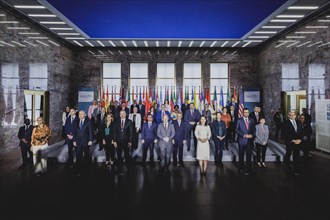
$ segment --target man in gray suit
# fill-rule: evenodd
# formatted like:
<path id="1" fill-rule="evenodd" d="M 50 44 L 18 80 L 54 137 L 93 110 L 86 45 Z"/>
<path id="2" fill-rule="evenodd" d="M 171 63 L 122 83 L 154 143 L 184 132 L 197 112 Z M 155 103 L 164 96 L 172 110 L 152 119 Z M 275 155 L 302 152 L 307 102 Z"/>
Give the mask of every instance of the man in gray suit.
<path id="1" fill-rule="evenodd" d="M 172 140 L 175 134 L 175 130 L 173 124 L 171 124 L 167 121 L 169 120 L 168 115 L 165 114 L 163 117 L 163 123 L 158 124 L 157 132 L 157 136 L 159 140 L 158 143 L 159 150 L 160 156 L 161 175 L 166 176 L 170 176 L 171 172 L 169 171 L 168 167 L 170 163 L 172 151 Z"/>

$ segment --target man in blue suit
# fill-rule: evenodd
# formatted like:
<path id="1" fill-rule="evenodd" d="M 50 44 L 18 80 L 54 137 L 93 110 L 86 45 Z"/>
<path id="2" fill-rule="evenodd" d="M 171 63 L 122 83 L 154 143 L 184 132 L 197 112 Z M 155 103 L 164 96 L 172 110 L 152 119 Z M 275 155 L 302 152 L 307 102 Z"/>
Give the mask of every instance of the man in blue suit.
<path id="1" fill-rule="evenodd" d="M 216 117 L 217 115 L 217 120 L 215 120 L 212 124 L 212 138 L 214 142 L 215 146 L 215 161 L 216 165 L 223 166 L 222 162 L 223 150 L 224 146 L 225 138 L 227 134 L 227 130 L 225 124 L 225 122 L 221 120 L 221 113 L 219 112 L 217 112 Z"/>
<path id="2" fill-rule="evenodd" d="M 79 112 L 79 118 L 76 124 L 75 125 L 73 139 L 73 144 L 76 148 L 76 155 L 77 175 L 80 176 L 81 174 L 81 168 L 83 157 L 86 162 L 90 163 L 91 159 L 89 153 L 89 148 L 92 144 L 93 137 L 92 122 L 86 116 L 86 115 L 85 111 L 81 110 Z"/>
<path id="3" fill-rule="evenodd" d="M 173 147 L 173 166 L 176 167 L 177 165 L 177 159 L 179 158 L 179 166 L 184 166 L 183 161 L 183 148 L 184 142 L 185 144 L 187 140 L 188 124 L 184 121 L 182 119 L 183 116 L 182 113 L 178 113 L 177 116 L 177 120 L 175 120 L 171 123 L 174 125 L 175 133 L 175 135 L 173 139 L 174 144 Z M 179 151 L 179 155 L 176 154 L 178 154 Z"/>
<path id="4" fill-rule="evenodd" d="M 78 117 L 76 117 L 76 113 L 75 109 L 71 108 L 69 114 L 69 115 L 66 120 L 64 130 L 65 130 L 66 138 L 66 142 L 68 146 L 68 154 L 69 158 L 68 161 L 68 165 L 71 167 L 73 167 L 73 137 L 75 130 L 74 130 L 78 120 Z"/>
<path id="5" fill-rule="evenodd" d="M 163 118 L 165 114 L 167 115 L 170 120 L 171 116 L 170 112 L 169 112 L 165 110 L 165 106 L 163 103 L 161 106 L 161 110 L 157 112 L 156 119 L 157 124 L 161 124 L 163 122 Z"/>
<path id="6" fill-rule="evenodd" d="M 141 141 L 143 145 L 143 151 L 142 162 L 141 166 L 144 167 L 145 167 L 145 165 L 147 154 L 148 149 L 150 149 L 149 155 L 150 153 L 150 159 L 151 165 L 154 165 L 154 144 L 157 143 L 157 123 L 153 122 L 153 116 L 150 114 L 148 114 L 147 118 L 147 122 L 144 123 L 142 128 Z"/>
<path id="7" fill-rule="evenodd" d="M 190 108 L 186 110 L 184 120 L 186 122 L 189 124 L 190 129 L 188 129 L 187 140 L 188 151 L 190 151 L 191 145 L 191 131 L 193 131 L 194 143 L 195 151 L 194 155 L 196 158 L 197 144 L 197 140 L 194 134 L 195 129 L 197 124 L 199 121 L 201 116 L 199 111 L 195 109 L 194 103 L 190 103 L 189 107 Z"/>
<path id="8" fill-rule="evenodd" d="M 238 136 L 239 156 L 239 170 L 240 174 L 243 174 L 244 164 L 244 157 L 246 151 L 246 170 L 245 175 L 250 175 L 251 171 L 251 159 L 253 144 L 253 139 L 255 135 L 255 127 L 253 119 L 249 118 L 249 109 L 244 107 L 243 112 L 243 117 L 239 119 L 238 119 L 236 127 L 236 132 Z"/>

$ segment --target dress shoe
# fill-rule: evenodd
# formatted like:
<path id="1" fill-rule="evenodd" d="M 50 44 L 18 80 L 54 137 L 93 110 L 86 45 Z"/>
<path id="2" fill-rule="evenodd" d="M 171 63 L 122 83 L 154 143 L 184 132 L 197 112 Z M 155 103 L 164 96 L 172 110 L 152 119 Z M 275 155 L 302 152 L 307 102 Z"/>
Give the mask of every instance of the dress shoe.
<path id="1" fill-rule="evenodd" d="M 257 164 L 260 169 L 262 166 L 262 165 L 259 161 Z"/>
<path id="2" fill-rule="evenodd" d="M 263 161 L 262 165 L 265 169 L 267 167 L 265 163 Z"/>

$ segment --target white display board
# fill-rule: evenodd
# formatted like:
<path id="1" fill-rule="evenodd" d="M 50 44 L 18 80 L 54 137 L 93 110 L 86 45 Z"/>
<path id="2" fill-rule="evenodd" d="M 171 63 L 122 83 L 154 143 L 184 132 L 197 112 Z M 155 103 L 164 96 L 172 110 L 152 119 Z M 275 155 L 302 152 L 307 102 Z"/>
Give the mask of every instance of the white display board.
<path id="1" fill-rule="evenodd" d="M 316 149 L 318 149 L 326 152 L 330 152 L 330 103 L 330 99 L 326 99 L 322 100 L 316 100 L 315 106 L 316 126 Z"/>
<path id="2" fill-rule="evenodd" d="M 89 102 L 91 103 L 93 101 L 94 97 L 94 91 L 79 91 L 78 94 L 78 102 Z"/>

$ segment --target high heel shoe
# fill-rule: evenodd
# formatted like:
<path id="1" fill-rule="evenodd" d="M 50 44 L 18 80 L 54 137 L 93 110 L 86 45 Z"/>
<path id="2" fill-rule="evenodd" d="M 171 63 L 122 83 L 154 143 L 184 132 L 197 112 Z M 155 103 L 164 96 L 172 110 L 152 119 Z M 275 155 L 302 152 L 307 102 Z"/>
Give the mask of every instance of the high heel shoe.
<path id="1" fill-rule="evenodd" d="M 267 167 L 265 163 L 263 161 L 262 165 L 265 169 Z"/>
<path id="2" fill-rule="evenodd" d="M 257 164 L 260 169 L 262 166 L 262 165 L 259 161 Z"/>

